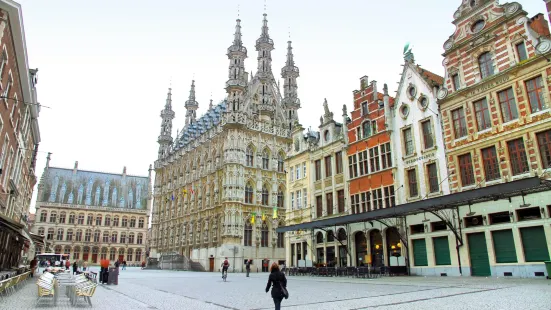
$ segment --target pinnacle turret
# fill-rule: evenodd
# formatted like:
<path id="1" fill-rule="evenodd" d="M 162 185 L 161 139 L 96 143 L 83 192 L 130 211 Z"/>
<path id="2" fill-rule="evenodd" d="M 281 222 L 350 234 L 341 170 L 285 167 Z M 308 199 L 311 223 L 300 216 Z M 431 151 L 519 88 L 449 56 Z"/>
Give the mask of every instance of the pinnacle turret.
<path id="1" fill-rule="evenodd" d="M 160 136 L 158 138 L 159 148 L 158 155 L 160 159 L 167 154 L 171 145 L 173 141 L 171 134 L 172 132 L 172 119 L 174 119 L 175 115 L 174 111 L 172 109 L 171 88 L 168 89 L 167 97 L 164 109 L 162 110 L 160 115 L 162 119 Z"/>
<path id="2" fill-rule="evenodd" d="M 188 100 L 185 102 L 186 114 L 186 118 L 185 125 L 187 126 L 195 122 L 196 118 L 196 111 L 198 108 L 198 102 L 196 101 L 195 92 L 195 82 L 193 79 L 190 91 Z"/>
<path id="3" fill-rule="evenodd" d="M 267 22 L 267 14 L 264 12 L 263 25 L 261 29 L 261 34 L 260 38 L 256 42 L 256 49 L 258 52 L 258 62 L 257 75 L 262 79 L 268 78 L 271 73 L 271 62 L 272 60 L 271 55 L 271 51 L 274 50 L 274 45 L 273 41 L 269 36 Z"/>
<path id="4" fill-rule="evenodd" d="M 294 59 L 294 54 L 293 56 L 291 41 L 288 41 L 287 56 L 286 65 L 282 69 L 281 74 L 284 81 L 284 93 L 283 102 L 288 112 L 289 118 L 289 122 L 292 126 L 294 120 L 298 120 L 298 116 L 297 111 L 300 107 L 300 101 L 298 97 L 298 92 L 297 79 L 300 75 L 298 67 L 295 66 Z"/>
<path id="5" fill-rule="evenodd" d="M 245 91 L 247 84 L 247 76 L 244 65 L 245 60 L 247 57 L 247 49 L 243 46 L 241 36 L 242 38 L 241 30 L 240 19 L 236 19 L 236 24 L 233 44 L 228 48 L 227 55 L 230 62 L 229 67 L 228 79 L 226 83 L 226 90 L 228 94 L 228 97 L 236 97 L 236 96 L 240 97 Z M 235 107 L 239 106 L 238 102 L 232 105 Z"/>

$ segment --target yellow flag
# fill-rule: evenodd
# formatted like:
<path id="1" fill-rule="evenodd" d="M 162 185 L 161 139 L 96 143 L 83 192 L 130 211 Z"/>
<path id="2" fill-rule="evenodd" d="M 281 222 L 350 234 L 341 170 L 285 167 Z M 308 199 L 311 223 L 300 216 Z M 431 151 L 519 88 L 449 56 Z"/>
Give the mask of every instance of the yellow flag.
<path id="1" fill-rule="evenodd" d="M 266 216 L 264 212 L 262 214 L 262 221 L 264 222 L 266 220 Z"/>
<path id="2" fill-rule="evenodd" d="M 278 215 L 277 212 L 277 208 L 274 207 L 273 210 L 273 219 L 277 219 Z"/>
<path id="3" fill-rule="evenodd" d="M 253 213 L 251 217 L 251 224 L 255 224 L 255 214 Z"/>

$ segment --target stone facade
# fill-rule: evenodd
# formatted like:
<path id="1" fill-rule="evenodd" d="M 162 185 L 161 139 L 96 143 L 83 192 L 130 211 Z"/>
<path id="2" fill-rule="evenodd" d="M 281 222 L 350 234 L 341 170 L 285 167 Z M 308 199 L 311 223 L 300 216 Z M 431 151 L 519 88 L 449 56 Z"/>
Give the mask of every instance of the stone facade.
<path id="1" fill-rule="evenodd" d="M 551 68 L 546 58 L 550 58 L 551 44 L 547 22 L 541 13 L 530 19 L 518 2 L 500 4 L 496 1 L 481 1 L 464 1 L 454 16 L 455 32 L 444 45 L 445 82 L 438 94 L 449 173 L 450 191 L 456 193 L 535 176 L 549 180 L 551 176 L 548 168 L 551 163 L 551 124 L 550 95 Z M 551 233 L 549 216 L 551 201 L 548 191 L 482 203 L 476 203 L 434 213 L 411 215 L 407 219 L 410 230 L 410 252 L 412 273 L 422 275 L 459 275 L 533 277 L 544 273 L 543 260 L 549 260 Z"/>
<path id="2" fill-rule="evenodd" d="M 93 264 L 99 264 L 100 259 L 119 260 L 126 260 L 128 264 L 139 263 L 145 259 L 149 216 L 151 209 L 150 176 L 144 177 L 127 175 L 125 167 L 122 174 L 116 174 L 79 170 L 77 161 L 73 169 L 50 167 L 50 155 L 48 155 L 46 166 L 38 187 L 35 224 L 32 231 L 39 235 L 43 235 L 50 246 L 41 251 L 70 254 L 70 259 Z"/>
<path id="3" fill-rule="evenodd" d="M 155 164 L 154 202 L 152 224 L 151 256 L 155 257 L 174 252 L 184 255 L 201 264 L 208 270 L 217 270 L 227 256 L 235 271 L 243 270 L 244 259 L 253 259 L 253 265 L 260 267 L 264 259 L 283 262 L 285 258 L 284 243 L 275 232 L 275 228 L 284 223 L 284 196 L 286 191 L 284 161 L 291 142 L 291 132 L 298 119 L 297 111 L 300 107 L 296 80 L 300 72 L 294 64 L 291 42 L 288 42 L 286 63 L 281 72 L 284 90 L 282 95 L 271 68 L 271 53 L 275 46 L 268 32 L 267 19 L 265 13 L 260 37 L 256 42 L 258 65 L 256 73 L 249 76 L 244 67 L 247 50 L 242 44 L 240 20 L 237 21 L 233 44 L 228 48 L 227 55 L 230 62 L 226 84 L 227 98 L 217 105 L 211 104 L 205 115 L 196 119 L 198 104 L 195 97 L 194 82 L 185 106 L 187 110 L 184 127 L 173 140 L 171 131 L 174 115 L 170 90 L 164 109 L 161 113 L 162 123 L 159 139 L 159 156 Z"/>

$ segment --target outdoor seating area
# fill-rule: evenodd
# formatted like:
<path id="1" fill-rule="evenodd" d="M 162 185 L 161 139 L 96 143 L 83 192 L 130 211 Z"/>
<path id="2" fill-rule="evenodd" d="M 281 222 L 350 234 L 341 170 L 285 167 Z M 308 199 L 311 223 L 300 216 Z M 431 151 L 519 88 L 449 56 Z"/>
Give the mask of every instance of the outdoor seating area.
<path id="1" fill-rule="evenodd" d="M 53 273 L 43 273 L 38 279 L 36 283 L 38 290 L 38 297 L 37 304 L 44 297 L 51 297 L 55 306 L 57 302 L 56 287 L 58 284 L 55 277 Z"/>
<path id="2" fill-rule="evenodd" d="M 5 297 L 12 294 L 17 290 L 23 285 L 30 275 L 30 271 L 22 274 L 8 278 L 0 281 L 0 297 L 4 298 Z"/>
<path id="3" fill-rule="evenodd" d="M 292 276 L 314 276 L 337 277 L 344 277 L 367 278 L 378 278 L 384 276 L 391 276 L 395 275 L 391 273 L 389 267 L 381 267 L 292 267 L 286 269 L 287 275 Z"/>
<path id="4" fill-rule="evenodd" d="M 77 305 L 77 304 L 81 298 L 91 306 L 92 306 L 91 298 L 93 297 L 97 286 L 95 273 L 83 273 L 73 276 L 70 270 L 57 270 L 46 271 L 38 279 L 36 283 L 38 290 L 38 304 L 43 297 L 51 297 L 54 306 L 56 305 L 60 296 L 60 292 L 65 292 L 65 297 L 69 299 L 69 303 L 73 306 Z"/>

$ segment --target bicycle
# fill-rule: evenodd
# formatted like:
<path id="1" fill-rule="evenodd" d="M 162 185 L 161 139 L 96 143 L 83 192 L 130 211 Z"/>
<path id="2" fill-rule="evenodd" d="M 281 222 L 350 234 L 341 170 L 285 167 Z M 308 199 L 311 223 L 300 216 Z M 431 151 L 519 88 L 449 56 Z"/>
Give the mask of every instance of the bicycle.
<path id="1" fill-rule="evenodd" d="M 224 282 L 226 282 L 227 274 L 227 270 L 224 270 L 223 275 L 222 277 Z"/>

